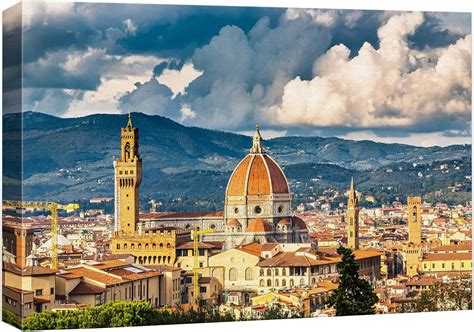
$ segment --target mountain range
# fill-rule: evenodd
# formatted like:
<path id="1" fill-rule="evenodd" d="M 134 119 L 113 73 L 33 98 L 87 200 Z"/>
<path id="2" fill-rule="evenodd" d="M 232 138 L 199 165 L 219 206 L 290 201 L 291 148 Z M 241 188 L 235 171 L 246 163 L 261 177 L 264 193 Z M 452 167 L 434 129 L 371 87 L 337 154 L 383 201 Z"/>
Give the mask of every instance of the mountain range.
<path id="1" fill-rule="evenodd" d="M 3 144 L 4 160 L 4 198 L 18 199 L 16 195 L 20 176 L 18 160 L 22 156 L 23 195 L 27 199 L 44 200 L 48 199 L 63 200 L 85 199 L 102 196 L 113 197 L 113 159 L 120 154 L 120 128 L 127 124 L 127 115 L 96 114 L 78 118 L 61 118 L 36 112 L 26 112 L 3 115 L 4 140 Z M 140 151 L 143 161 L 143 179 L 141 191 L 146 197 L 180 193 L 204 195 L 212 185 L 212 192 L 224 194 L 226 182 L 231 171 L 247 153 L 252 144 L 251 137 L 228 132 L 185 126 L 164 117 L 132 113 L 133 124 L 140 130 Z M 345 174 L 343 181 L 354 172 L 370 173 L 390 165 L 403 163 L 430 164 L 434 162 L 467 159 L 471 159 L 471 145 L 456 145 L 445 147 L 418 147 L 401 144 L 387 144 L 370 141 L 357 141 L 334 138 L 293 136 L 275 138 L 263 141 L 267 152 L 285 168 L 290 182 L 296 183 L 302 175 L 317 178 L 321 168 L 330 175 Z M 193 188 L 203 188 L 190 191 L 190 182 L 194 182 Z"/>

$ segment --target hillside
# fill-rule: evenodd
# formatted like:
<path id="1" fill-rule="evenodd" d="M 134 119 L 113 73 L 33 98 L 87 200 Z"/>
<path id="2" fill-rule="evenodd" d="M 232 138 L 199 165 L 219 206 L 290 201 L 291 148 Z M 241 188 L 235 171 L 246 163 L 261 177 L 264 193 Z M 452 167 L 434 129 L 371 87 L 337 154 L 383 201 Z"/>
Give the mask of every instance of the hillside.
<path id="1" fill-rule="evenodd" d="M 24 194 L 27 199 L 85 199 L 96 196 L 113 196 L 113 157 L 119 154 L 120 128 L 126 124 L 127 115 L 108 115 L 98 114 L 80 118 L 59 118 L 35 112 L 4 115 L 4 180 L 11 183 L 17 175 L 14 162 L 19 152 L 5 150 L 6 145 L 19 140 L 17 124 L 23 116 L 23 166 Z M 140 130 L 140 150 L 143 160 L 144 178 L 141 190 L 145 198 L 180 192 L 193 195 L 223 195 L 230 172 L 247 152 L 251 144 L 251 137 L 226 132 L 183 126 L 164 117 L 133 113 L 133 122 Z M 302 176 L 316 177 L 317 172 L 303 165 L 312 164 L 320 165 L 337 178 L 345 179 L 356 170 L 364 173 L 371 172 L 394 163 L 409 163 L 428 164 L 439 161 L 471 158 L 471 145 L 424 148 L 398 144 L 385 144 L 368 141 L 354 141 L 335 138 L 309 137 L 281 137 L 267 140 L 264 144 L 270 154 L 285 168 L 289 178 L 296 181 Z M 14 198 L 10 187 L 4 193 L 4 198 Z M 207 189 L 200 192 L 199 187 Z M 293 173 L 293 166 L 298 169 Z"/>

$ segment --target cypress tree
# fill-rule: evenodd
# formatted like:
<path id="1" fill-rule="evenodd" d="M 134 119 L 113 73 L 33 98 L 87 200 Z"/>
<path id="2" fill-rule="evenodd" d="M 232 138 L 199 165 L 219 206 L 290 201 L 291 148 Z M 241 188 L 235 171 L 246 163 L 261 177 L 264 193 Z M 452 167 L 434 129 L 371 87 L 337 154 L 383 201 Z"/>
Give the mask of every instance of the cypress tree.
<path id="1" fill-rule="evenodd" d="M 329 306 L 336 309 L 336 316 L 360 315 L 375 314 L 374 306 L 377 302 L 379 300 L 368 281 L 359 277 L 359 266 L 355 261 L 355 257 L 351 249 L 340 246 L 337 250 L 337 254 L 341 255 L 341 262 L 338 263 L 339 275 L 339 286 L 332 294 L 327 303 Z"/>

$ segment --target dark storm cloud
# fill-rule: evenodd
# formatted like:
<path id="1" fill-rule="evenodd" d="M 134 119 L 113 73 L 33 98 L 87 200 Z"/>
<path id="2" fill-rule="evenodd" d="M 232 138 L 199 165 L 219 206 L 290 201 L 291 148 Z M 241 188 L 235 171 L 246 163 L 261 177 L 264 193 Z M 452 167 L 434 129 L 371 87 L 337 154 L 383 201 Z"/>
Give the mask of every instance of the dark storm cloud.
<path id="1" fill-rule="evenodd" d="M 443 26 L 441 19 L 435 16 L 431 13 L 425 13 L 425 20 L 421 26 L 417 30 L 415 34 L 409 38 L 409 41 L 413 43 L 413 47 L 420 49 L 431 47 L 444 47 L 454 43 L 460 38 L 466 34 L 451 31 Z"/>
<path id="2" fill-rule="evenodd" d="M 128 92 L 116 98 L 118 112 L 129 107 L 147 113 L 164 115 L 178 121 L 185 119 L 187 124 L 239 131 L 248 129 L 249 122 L 269 122 L 263 110 L 280 106 L 287 84 L 298 77 L 304 82 L 309 82 L 319 73 L 314 71 L 314 63 L 332 47 L 342 44 L 349 50 L 349 59 L 357 57 L 365 42 L 377 50 L 380 46 L 379 29 L 400 12 L 325 10 L 295 10 L 290 16 L 286 9 L 118 4 L 76 3 L 65 7 L 58 13 L 38 4 L 25 24 L 24 83 L 30 90 L 24 99 L 30 109 L 53 109 L 52 114 L 65 114 L 70 103 L 84 96 L 84 91 L 97 91 L 105 80 L 124 79 L 128 75 L 141 82 Z M 451 30 L 454 14 L 443 20 L 438 14 L 426 13 L 422 24 L 407 38 L 410 49 L 429 51 L 435 48 L 446 48 L 465 35 L 461 30 Z M 454 110 L 449 114 L 442 111 L 437 114 L 418 115 L 415 124 L 399 128 L 400 133 L 443 131 L 458 128 L 462 131 L 471 123 L 465 112 L 454 111 L 458 105 L 450 105 Z M 178 73 L 190 63 L 203 74 L 178 93 L 155 79 L 172 71 Z M 279 125 L 273 123 L 271 129 L 277 130 L 288 129 L 288 133 L 306 134 L 316 132 L 342 134 L 367 127 L 333 125 L 329 127 L 287 123 Z M 401 118 L 401 109 L 389 105 L 373 112 L 375 116 Z M 370 126 L 379 135 L 397 132 L 392 128 Z M 466 101 L 466 90 L 459 93 L 453 90 L 453 98 Z M 123 62 L 126 57 L 136 66 L 129 74 L 124 70 L 128 63 Z M 428 64 L 421 61 L 412 65 L 411 71 Z M 126 81 L 107 87 L 108 94 Z M 133 56 L 148 56 L 152 59 L 132 60 Z"/>
<path id="3" fill-rule="evenodd" d="M 171 99 L 173 94 L 169 88 L 162 84 L 158 83 L 156 79 L 153 79 L 143 84 L 137 83 L 137 89 L 123 97 L 120 100 L 123 110 L 132 109 L 149 114 L 157 114 L 168 117 L 176 121 L 180 121 L 179 104 Z"/>

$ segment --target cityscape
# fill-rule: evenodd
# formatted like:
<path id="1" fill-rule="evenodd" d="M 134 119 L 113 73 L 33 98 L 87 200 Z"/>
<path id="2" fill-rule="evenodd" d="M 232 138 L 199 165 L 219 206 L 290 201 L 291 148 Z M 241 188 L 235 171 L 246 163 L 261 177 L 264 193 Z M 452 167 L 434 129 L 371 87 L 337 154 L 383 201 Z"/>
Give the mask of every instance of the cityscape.
<path id="1" fill-rule="evenodd" d="M 384 314 L 416 311 L 424 294 L 437 290 L 442 292 L 457 291 L 456 296 L 439 305 L 446 310 L 470 309 L 472 258 L 471 204 L 450 206 L 444 203 L 428 204 L 419 197 L 409 197 L 407 202 L 394 201 L 388 206 L 360 209 L 358 202 L 364 194 L 357 191 L 356 179 L 352 179 L 345 193 L 346 202 L 334 207 L 325 202 L 317 209 L 307 210 L 302 203 L 293 212 L 290 187 L 280 166 L 266 151 L 258 124 L 248 154 L 234 169 L 227 185 L 224 211 L 200 212 L 160 212 L 154 203 L 148 212 L 139 209 L 139 190 L 142 180 L 142 156 L 139 147 L 139 131 L 130 115 L 120 135 L 121 157 L 113 162 L 115 178 L 115 197 L 91 198 L 90 205 L 114 201 L 114 214 L 105 213 L 103 209 L 80 210 L 79 204 L 58 205 L 52 203 L 3 201 L 3 304 L 19 321 L 43 312 L 59 312 L 102 306 L 116 302 L 146 301 L 155 310 L 194 310 L 198 304 L 233 320 L 266 318 L 265 313 L 278 307 L 280 318 L 332 316 L 338 313 L 327 301 L 338 288 L 341 259 L 338 247 L 349 247 L 357 265 L 358 275 L 372 288 L 377 300 L 373 307 L 373 313 Z"/>
<path id="2" fill-rule="evenodd" d="M 21 3 L 3 12 L 4 56 L 2 250 L 2 320 L 22 330 L 48 330 L 307 318 L 316 323 L 323 317 L 472 310 L 472 249 L 471 14 L 461 13 L 125 4 L 39 2 Z"/>

